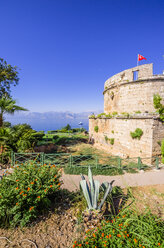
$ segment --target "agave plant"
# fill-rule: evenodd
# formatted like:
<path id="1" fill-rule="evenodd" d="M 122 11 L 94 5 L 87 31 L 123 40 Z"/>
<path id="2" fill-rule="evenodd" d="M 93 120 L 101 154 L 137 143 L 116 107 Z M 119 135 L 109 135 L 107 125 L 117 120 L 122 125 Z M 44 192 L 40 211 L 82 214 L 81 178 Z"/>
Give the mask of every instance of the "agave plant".
<path id="1" fill-rule="evenodd" d="M 109 183 L 110 182 L 105 182 L 100 185 L 100 183 L 98 180 L 94 180 L 92 174 L 90 167 L 89 166 L 88 172 L 89 186 L 83 175 L 81 175 L 82 180 L 80 181 L 80 185 L 83 191 L 84 196 L 87 202 L 88 208 L 90 210 L 101 210 L 102 207 L 108 195 L 112 190 L 112 185 L 114 181 L 114 180 Z M 104 195 L 99 205 L 98 204 L 99 193 L 101 188 L 104 190 Z"/>

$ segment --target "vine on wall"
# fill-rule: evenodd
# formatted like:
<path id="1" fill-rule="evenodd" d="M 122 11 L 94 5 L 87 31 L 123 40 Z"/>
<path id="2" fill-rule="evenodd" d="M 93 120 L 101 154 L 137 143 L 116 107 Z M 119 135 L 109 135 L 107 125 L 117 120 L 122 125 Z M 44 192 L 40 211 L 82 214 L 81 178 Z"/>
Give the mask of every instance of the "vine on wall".
<path id="1" fill-rule="evenodd" d="M 140 141 L 140 139 L 143 134 L 143 133 L 142 129 L 138 128 L 135 128 L 137 129 L 133 132 L 130 132 L 131 137 L 134 139 L 139 139 Z"/>
<path id="2" fill-rule="evenodd" d="M 159 113 L 160 117 L 161 120 L 164 121 L 164 105 L 162 104 L 161 103 L 162 98 L 161 97 L 159 94 L 154 94 L 153 101 L 155 110 L 156 108 L 158 113 Z"/>
<path id="3" fill-rule="evenodd" d="M 99 129 L 98 126 L 95 126 L 94 129 L 95 132 L 98 132 Z"/>

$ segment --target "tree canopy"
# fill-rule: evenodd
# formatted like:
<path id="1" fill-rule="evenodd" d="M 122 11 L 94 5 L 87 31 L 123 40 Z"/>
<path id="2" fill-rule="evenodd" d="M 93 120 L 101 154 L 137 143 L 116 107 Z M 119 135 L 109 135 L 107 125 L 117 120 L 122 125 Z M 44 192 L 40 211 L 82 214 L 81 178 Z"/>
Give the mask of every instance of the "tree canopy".
<path id="1" fill-rule="evenodd" d="M 11 97 L 11 87 L 12 85 L 15 86 L 17 85 L 19 81 L 18 73 L 18 69 L 15 65 L 14 67 L 9 64 L 2 58 L 0 58 L 0 99 L 2 96 Z"/>

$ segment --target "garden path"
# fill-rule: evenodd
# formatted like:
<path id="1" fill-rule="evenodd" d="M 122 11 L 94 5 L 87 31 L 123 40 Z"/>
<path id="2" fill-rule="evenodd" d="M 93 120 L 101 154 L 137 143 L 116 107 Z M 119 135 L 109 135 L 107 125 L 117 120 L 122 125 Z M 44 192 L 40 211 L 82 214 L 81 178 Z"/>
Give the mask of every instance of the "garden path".
<path id="1" fill-rule="evenodd" d="M 94 176 L 94 179 L 100 181 L 100 183 L 107 181 L 109 182 L 113 180 L 115 180 L 113 186 L 119 186 L 123 188 L 125 188 L 129 186 L 131 187 L 140 186 L 155 185 L 164 184 L 164 168 L 159 170 L 154 170 L 147 172 L 141 172 L 134 174 L 126 173 L 123 175 L 112 176 L 108 176 L 100 175 Z M 71 191 L 75 191 L 79 189 L 79 183 L 81 179 L 81 176 L 79 175 L 72 175 L 64 174 L 64 171 L 62 176 L 63 182 L 63 188 L 65 188 Z"/>

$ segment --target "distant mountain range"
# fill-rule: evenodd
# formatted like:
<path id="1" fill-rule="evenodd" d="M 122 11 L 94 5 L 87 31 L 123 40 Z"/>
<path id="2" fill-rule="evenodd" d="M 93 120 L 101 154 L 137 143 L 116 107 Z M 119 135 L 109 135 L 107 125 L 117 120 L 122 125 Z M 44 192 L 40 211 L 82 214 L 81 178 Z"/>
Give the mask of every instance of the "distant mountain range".
<path id="1" fill-rule="evenodd" d="M 30 124 L 32 128 L 38 131 L 40 130 L 44 130 L 45 131 L 59 129 L 67 125 L 68 124 L 70 124 L 72 128 L 76 128 L 79 127 L 79 123 L 82 122 L 83 124 L 82 126 L 88 130 L 88 126 L 89 124 L 88 120 L 88 116 L 92 114 L 93 112 L 93 111 L 84 112 L 78 113 L 68 112 L 70 111 L 62 112 L 56 112 L 52 111 L 50 112 L 46 112 L 42 113 L 36 112 L 22 112 L 16 113 L 13 115 L 5 115 L 5 121 L 8 121 L 12 123 L 12 125 L 25 123 Z M 95 111 L 94 113 L 97 114 L 102 112 L 104 111 Z"/>

